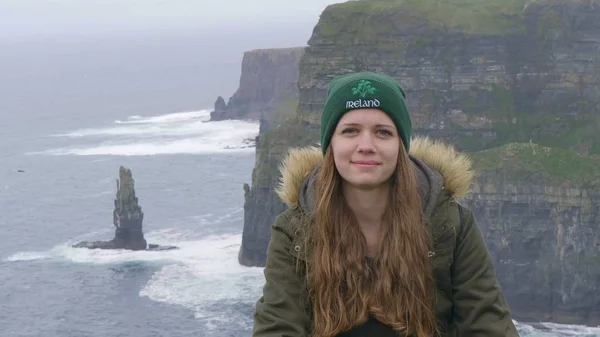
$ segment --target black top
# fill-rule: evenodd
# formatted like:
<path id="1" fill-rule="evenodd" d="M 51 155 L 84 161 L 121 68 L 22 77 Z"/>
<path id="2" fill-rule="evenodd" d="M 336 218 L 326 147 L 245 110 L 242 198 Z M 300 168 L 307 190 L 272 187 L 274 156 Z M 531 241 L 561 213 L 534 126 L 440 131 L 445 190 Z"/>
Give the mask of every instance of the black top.
<path id="1" fill-rule="evenodd" d="M 398 337 L 398 334 L 389 326 L 382 323 L 372 316 L 370 315 L 368 319 L 365 323 L 350 330 L 337 335 L 337 337 Z"/>

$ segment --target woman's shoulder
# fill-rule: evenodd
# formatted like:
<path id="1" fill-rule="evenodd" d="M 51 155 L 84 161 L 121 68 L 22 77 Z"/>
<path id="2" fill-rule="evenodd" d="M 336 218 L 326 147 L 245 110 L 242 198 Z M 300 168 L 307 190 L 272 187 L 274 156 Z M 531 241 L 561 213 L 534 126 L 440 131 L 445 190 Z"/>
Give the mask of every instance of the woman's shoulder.
<path id="1" fill-rule="evenodd" d="M 273 223 L 272 228 L 282 231 L 286 234 L 291 238 L 295 238 L 299 233 L 302 228 L 304 221 L 306 217 L 303 210 L 298 206 L 293 206 L 288 208 L 284 211 L 282 213 L 278 214 Z"/>
<path id="2" fill-rule="evenodd" d="M 278 215 L 273 223 L 271 231 L 271 245 L 282 251 L 288 251 L 291 256 L 299 260 L 307 260 L 306 252 L 304 252 L 305 237 L 308 224 L 310 223 L 307 216 L 299 206 L 293 206 Z"/>
<path id="3" fill-rule="evenodd" d="M 432 219 L 438 217 L 443 217 L 441 218 L 452 216 L 454 212 L 458 210 L 458 199 L 451 190 L 450 192 L 447 188 L 443 188 L 438 192 L 437 196 L 432 214 Z"/>
<path id="4" fill-rule="evenodd" d="M 446 237 L 446 238 L 451 239 L 459 230 L 461 219 L 461 213 L 464 211 L 465 207 L 460 204 L 455 196 L 451 192 L 446 189 L 442 189 L 438 194 L 435 207 L 434 208 L 430 218 L 425 221 L 429 224 L 431 233 L 435 241 L 437 242 Z"/>

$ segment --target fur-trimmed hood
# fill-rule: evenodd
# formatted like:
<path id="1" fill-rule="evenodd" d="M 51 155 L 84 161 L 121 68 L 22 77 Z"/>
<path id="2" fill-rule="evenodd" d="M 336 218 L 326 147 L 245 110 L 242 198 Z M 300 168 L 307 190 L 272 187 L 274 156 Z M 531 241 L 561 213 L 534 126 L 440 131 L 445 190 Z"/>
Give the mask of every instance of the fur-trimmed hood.
<path id="1" fill-rule="evenodd" d="M 415 166 L 421 195 L 423 199 L 423 206 L 424 212 L 428 217 L 433 210 L 439 192 L 443 189 L 448 190 L 453 198 L 459 198 L 467 194 L 474 177 L 474 173 L 471 169 L 471 162 L 466 155 L 458 153 L 452 146 L 447 145 L 440 141 L 436 141 L 426 138 L 416 137 L 411 140 L 411 149 L 409 153 L 412 162 Z M 314 197 L 314 186 L 313 182 L 316 177 L 316 169 L 323 157 L 321 148 L 310 146 L 308 147 L 290 149 L 279 167 L 281 174 L 280 182 L 276 189 L 277 196 L 289 207 L 299 206 L 306 211 L 312 210 Z"/>

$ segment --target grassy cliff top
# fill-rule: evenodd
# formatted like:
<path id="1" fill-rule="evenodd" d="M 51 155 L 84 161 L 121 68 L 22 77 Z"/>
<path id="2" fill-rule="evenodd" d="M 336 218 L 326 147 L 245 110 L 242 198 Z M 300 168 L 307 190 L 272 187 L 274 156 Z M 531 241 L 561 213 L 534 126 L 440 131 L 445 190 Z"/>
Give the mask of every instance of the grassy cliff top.
<path id="1" fill-rule="evenodd" d="M 541 146 L 536 144 L 524 143 L 510 143 L 496 148 L 471 153 L 470 156 L 473 161 L 473 166 L 477 173 L 482 176 L 493 175 L 497 172 L 505 175 L 508 179 L 516 182 L 535 183 L 550 185 L 570 185 L 574 187 L 589 188 L 600 188 L 600 156 L 584 156 L 568 150 Z"/>
<path id="2" fill-rule="evenodd" d="M 320 21 L 316 28 L 319 35 L 325 37 L 331 37 L 346 33 L 364 33 L 357 36 L 373 37 L 370 33 L 388 29 L 379 29 L 382 24 L 389 26 L 401 31 L 413 27 L 422 27 L 423 23 L 427 23 L 430 28 L 450 28 L 473 34 L 505 35 L 509 30 L 515 29 L 515 21 L 510 19 L 521 13 L 527 1 L 523 0 L 372 0 L 368 1 L 352 1 L 328 6 L 323 13 Z M 393 16 L 393 20 L 381 20 Z"/>
<path id="3" fill-rule="evenodd" d="M 593 0 L 592 1 L 588 0 L 529 0 L 528 2 L 527 0 L 528 6 L 533 5 L 539 5 L 543 6 L 550 5 L 589 5 L 593 3 Z"/>
<path id="4" fill-rule="evenodd" d="M 291 57 L 295 58 L 299 58 L 305 53 L 306 47 L 290 47 L 286 48 L 280 48 L 258 49 L 251 50 L 244 52 L 243 56 L 243 60 L 249 60 L 254 59 L 257 57 L 261 58 L 264 57 L 268 57 L 268 59 L 274 62 L 288 62 L 287 60 Z"/>
<path id="5" fill-rule="evenodd" d="M 244 54 L 261 54 L 282 53 L 302 53 L 306 50 L 306 46 L 298 46 L 296 47 L 292 47 L 270 48 L 264 48 L 248 50 L 249 51 L 244 52 Z"/>

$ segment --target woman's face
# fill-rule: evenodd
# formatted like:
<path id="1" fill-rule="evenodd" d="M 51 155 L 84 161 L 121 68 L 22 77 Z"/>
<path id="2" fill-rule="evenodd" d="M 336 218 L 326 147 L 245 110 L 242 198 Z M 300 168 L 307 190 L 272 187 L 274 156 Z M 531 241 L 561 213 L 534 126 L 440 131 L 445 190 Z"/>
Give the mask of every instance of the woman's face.
<path id="1" fill-rule="evenodd" d="M 388 115 L 381 110 L 369 108 L 352 110 L 344 114 L 337 125 L 331 140 L 331 145 L 337 170 L 345 181 L 355 187 L 363 189 L 371 189 L 379 187 L 388 181 L 396 169 L 400 143 L 400 139 L 395 125 Z"/>

